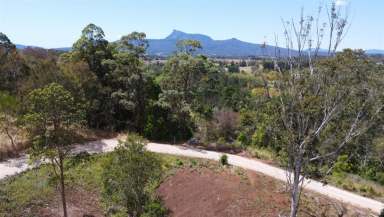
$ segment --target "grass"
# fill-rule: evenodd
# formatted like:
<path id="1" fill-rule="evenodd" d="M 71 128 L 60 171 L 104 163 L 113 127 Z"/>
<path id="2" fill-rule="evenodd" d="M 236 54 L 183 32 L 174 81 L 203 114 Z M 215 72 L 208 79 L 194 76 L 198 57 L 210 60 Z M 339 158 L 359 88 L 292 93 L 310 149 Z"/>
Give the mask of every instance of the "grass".
<path id="1" fill-rule="evenodd" d="M 47 165 L 35 169 L 27 171 L 17 176 L 11 177 L 4 180 L 0 181 L 0 216 L 4 217 L 13 216 L 30 216 L 37 212 L 41 207 L 45 207 L 56 196 L 58 191 L 51 168 Z M 96 195 L 100 195 L 102 183 L 102 177 L 103 165 L 106 160 L 114 155 L 111 153 L 92 155 L 86 155 L 79 157 L 73 157 L 65 162 L 66 173 L 65 171 L 67 189 L 74 188 L 80 188 L 86 191 L 96 193 Z M 218 171 L 223 169 L 218 162 L 209 161 L 209 160 L 179 157 L 168 155 L 162 155 L 158 154 L 161 160 L 164 173 L 163 178 L 164 179 L 176 173 L 177 170 L 183 168 L 190 168 L 198 170 L 201 168 L 207 168 Z"/>
<path id="2" fill-rule="evenodd" d="M 344 173 L 332 173 L 334 174 L 326 178 L 329 184 L 330 184 L 348 191 L 354 192 L 360 195 L 384 202 L 384 186 L 376 182 L 365 179 L 357 175 Z M 268 149 L 259 147 L 248 147 L 247 150 L 250 155 L 255 158 L 260 159 L 274 165 L 281 166 L 279 162 L 278 156 L 272 151 Z"/>
<path id="3" fill-rule="evenodd" d="M 48 198 L 52 197 L 54 193 L 54 188 L 52 184 L 52 179 L 49 170 L 45 165 L 39 169 L 35 169 L 28 172 L 20 176 L 10 178 L 5 181 L 0 183 L 0 216 L 7 216 L 11 213 L 14 213 L 9 216 L 23 216 L 27 212 L 31 212 L 37 207 L 42 205 L 46 203 Z"/>
<path id="4" fill-rule="evenodd" d="M 274 152 L 266 148 L 264 148 L 253 146 L 249 146 L 247 149 L 248 152 L 252 157 L 263 160 L 268 161 L 274 162 L 278 162 L 278 158 Z"/>
<path id="5" fill-rule="evenodd" d="M 363 196 L 368 197 L 384 202 L 384 186 L 381 185 L 375 182 L 368 180 L 365 179 L 357 175 L 345 173 L 333 173 L 328 179 L 330 184 L 332 184 L 343 189 L 350 191 L 355 192 Z"/>
<path id="6" fill-rule="evenodd" d="M 51 169 L 48 164 L 39 168 L 28 171 L 16 176 L 0 181 L 0 216 L 4 217 L 17 216 L 36 216 L 40 209 L 49 205 L 52 199 L 58 197 L 58 193 Z M 104 154 L 75 156 L 65 162 L 66 172 L 66 185 L 68 189 L 80 188 L 93 195 L 101 198 L 100 194 L 102 183 L 103 163 L 115 154 L 113 152 Z M 241 178 L 241 182 L 249 183 L 250 180 L 247 172 L 241 168 L 229 166 L 223 166 L 218 162 L 208 160 L 157 154 L 157 156 L 161 159 L 163 172 L 163 177 L 159 183 L 155 183 L 153 187 L 155 189 L 165 180 L 169 177 L 175 174 L 181 169 L 188 168 L 200 172 L 206 169 L 219 173 L 226 171 Z M 273 155 L 267 154 L 270 152 L 258 150 L 267 158 L 271 159 Z M 314 207 L 313 211 L 317 210 L 312 199 L 304 202 Z M 309 205 L 304 206 L 308 208 Z"/>

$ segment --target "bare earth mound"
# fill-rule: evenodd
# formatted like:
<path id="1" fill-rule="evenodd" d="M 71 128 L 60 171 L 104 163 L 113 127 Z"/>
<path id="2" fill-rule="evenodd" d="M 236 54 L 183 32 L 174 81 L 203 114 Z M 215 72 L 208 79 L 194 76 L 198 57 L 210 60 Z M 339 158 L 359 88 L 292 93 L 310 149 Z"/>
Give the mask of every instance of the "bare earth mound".
<path id="1" fill-rule="evenodd" d="M 198 170 L 188 169 L 181 170 L 174 175 L 170 177 L 159 187 L 158 192 L 159 196 L 163 199 L 165 206 L 171 211 L 170 215 L 174 217 L 232 217 L 237 216 L 248 217 L 252 216 L 275 217 L 280 214 L 287 213 L 290 203 L 283 184 L 271 178 L 256 173 L 250 172 L 239 176 L 227 171 L 222 171 L 218 172 L 204 168 Z M 342 213 L 346 216 L 368 216 L 368 213 L 358 212 L 352 209 L 319 197 L 310 194 L 305 196 L 301 216 L 338 216 Z"/>

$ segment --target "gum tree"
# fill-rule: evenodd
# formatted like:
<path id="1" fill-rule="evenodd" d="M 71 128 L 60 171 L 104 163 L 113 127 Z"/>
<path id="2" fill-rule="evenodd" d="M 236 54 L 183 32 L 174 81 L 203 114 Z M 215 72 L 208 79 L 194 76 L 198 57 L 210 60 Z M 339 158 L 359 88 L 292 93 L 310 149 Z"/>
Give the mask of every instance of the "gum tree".
<path id="1" fill-rule="evenodd" d="M 283 21 L 285 38 L 287 50 L 286 56 L 274 58 L 274 68 L 281 74 L 281 79 L 274 84 L 279 91 L 279 104 L 278 108 L 279 118 L 279 131 L 282 145 L 286 155 L 287 179 L 291 200 L 291 206 L 290 217 L 295 217 L 298 213 L 303 185 L 307 177 L 314 172 L 319 175 L 325 175 L 331 172 L 335 161 L 342 151 L 348 147 L 359 137 L 367 133 L 372 128 L 382 115 L 384 103 L 381 88 L 384 84 L 382 79 L 383 73 L 362 51 L 347 50 L 341 53 L 337 53 L 338 47 L 345 35 L 348 24 L 348 13 L 342 15 L 343 8 L 337 6 L 335 2 L 327 12 L 328 22 L 320 23 L 321 7 L 317 19 L 311 16 L 305 17 L 302 13 L 298 22 L 292 21 Z M 321 54 L 320 49 L 323 39 L 329 35 L 328 52 Z M 328 171 L 321 171 L 320 168 L 324 165 L 328 167 Z"/>
<path id="2" fill-rule="evenodd" d="M 69 146 L 75 142 L 75 131 L 83 119 L 83 113 L 81 108 L 75 101 L 71 94 L 60 85 L 55 83 L 53 83 L 42 88 L 34 90 L 28 96 L 28 101 L 27 106 L 28 110 L 24 118 L 25 125 L 28 132 L 29 137 L 33 144 L 29 151 L 30 156 L 35 160 L 47 161 L 51 164 L 54 174 L 59 181 L 64 217 L 68 216 L 67 212 L 65 192 L 64 160 L 69 155 Z"/>

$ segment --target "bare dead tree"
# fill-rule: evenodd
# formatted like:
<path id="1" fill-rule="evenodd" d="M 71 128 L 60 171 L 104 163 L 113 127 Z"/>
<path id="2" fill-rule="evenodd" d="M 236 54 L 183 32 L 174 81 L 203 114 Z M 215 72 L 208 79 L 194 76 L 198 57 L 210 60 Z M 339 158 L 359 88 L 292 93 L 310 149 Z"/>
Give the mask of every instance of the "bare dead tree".
<path id="1" fill-rule="evenodd" d="M 283 21 L 284 34 L 287 52 L 284 58 L 273 58 L 276 70 L 280 72 L 283 79 L 275 85 L 279 91 L 280 111 L 280 118 L 285 134 L 285 147 L 287 154 L 287 183 L 290 191 L 291 205 L 290 217 L 296 217 L 299 209 L 301 193 L 306 179 L 310 173 L 310 165 L 324 162 L 329 159 L 336 159 L 343 149 L 355 139 L 367 132 L 382 113 L 384 107 L 383 96 L 379 88 L 384 85 L 380 79 L 376 81 L 370 64 L 359 60 L 364 59 L 364 55 L 358 52 L 349 51 L 346 55 L 353 59 L 351 64 L 356 64 L 356 68 L 352 69 L 349 62 L 343 65 L 344 57 L 335 55 L 345 35 L 349 24 L 347 9 L 337 5 L 333 1 L 330 8 L 327 7 L 328 22 L 321 22 L 322 7 L 320 7 L 316 18 L 305 16 L 302 9 L 299 21 Z M 327 58 L 320 59 L 320 50 L 325 34 L 329 35 Z M 325 67 L 319 66 L 318 61 L 330 61 L 325 65 L 332 64 L 336 67 Z M 284 62 L 288 67 L 284 68 L 280 67 L 279 62 Z M 365 75 L 364 79 L 360 79 L 360 73 Z M 313 37 L 315 37 L 315 47 L 313 48 Z"/>
<path id="2" fill-rule="evenodd" d="M 4 133 L 8 138 L 10 142 L 12 150 L 10 151 L 16 151 L 18 142 L 17 139 L 19 129 L 17 126 L 17 110 L 16 112 L 18 105 L 16 99 L 12 96 L 6 93 L 2 92 L 0 92 L 0 132 Z"/>

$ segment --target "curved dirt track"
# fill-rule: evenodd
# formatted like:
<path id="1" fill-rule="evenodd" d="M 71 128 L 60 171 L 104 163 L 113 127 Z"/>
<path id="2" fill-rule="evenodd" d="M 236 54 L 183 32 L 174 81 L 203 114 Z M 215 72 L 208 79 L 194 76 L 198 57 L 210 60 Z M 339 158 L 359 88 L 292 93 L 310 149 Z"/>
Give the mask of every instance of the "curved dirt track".
<path id="1" fill-rule="evenodd" d="M 309 179 L 305 181 L 304 188 L 343 202 L 378 213 L 384 208 L 384 204 L 378 201 L 364 197 L 329 185 L 324 185 L 320 182 Z M 211 151 L 207 151 L 203 150 L 165 144 L 149 143 L 146 148 L 152 152 L 175 155 L 190 157 L 209 159 L 218 161 L 222 154 L 222 153 Z M 232 165 L 246 169 L 262 173 L 282 181 L 286 181 L 286 172 L 282 169 L 275 167 L 259 161 L 235 155 L 227 154 L 228 158 L 228 162 Z M 100 153 L 113 151 L 118 143 L 118 139 L 107 139 L 88 143 L 83 145 L 75 145 L 72 152 L 77 153 L 84 151 L 91 153 Z M 24 154 L 22 157 L 11 159 L 4 162 L 0 162 L 0 179 L 22 172 L 31 167 L 27 163 L 27 158 Z"/>

